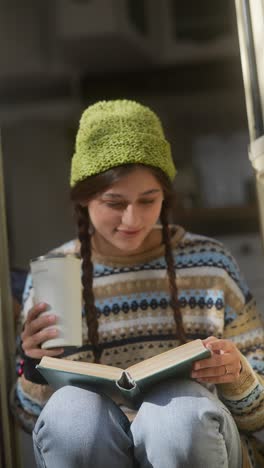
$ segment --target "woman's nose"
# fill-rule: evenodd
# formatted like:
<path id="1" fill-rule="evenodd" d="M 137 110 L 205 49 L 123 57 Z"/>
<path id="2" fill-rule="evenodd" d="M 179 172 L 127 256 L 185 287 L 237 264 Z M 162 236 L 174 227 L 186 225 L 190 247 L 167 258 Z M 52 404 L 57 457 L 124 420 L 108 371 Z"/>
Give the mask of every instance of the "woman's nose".
<path id="1" fill-rule="evenodd" d="M 122 224 L 125 226 L 133 227 L 135 228 L 140 227 L 140 223 L 139 214 L 137 208 L 131 204 L 129 205 L 127 205 L 127 206 L 123 213 L 122 218 Z"/>

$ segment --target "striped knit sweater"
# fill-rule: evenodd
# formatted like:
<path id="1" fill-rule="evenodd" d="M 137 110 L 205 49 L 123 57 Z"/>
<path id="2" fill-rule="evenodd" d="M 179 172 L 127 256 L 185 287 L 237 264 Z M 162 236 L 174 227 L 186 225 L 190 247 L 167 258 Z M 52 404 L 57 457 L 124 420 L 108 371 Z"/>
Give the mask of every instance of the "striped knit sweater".
<path id="1" fill-rule="evenodd" d="M 263 326 L 254 301 L 246 283 L 240 273 L 236 262 L 222 244 L 213 239 L 185 232 L 183 228 L 173 225 L 171 238 L 176 270 L 176 278 L 183 323 L 188 340 L 199 338 L 203 339 L 211 335 L 234 341 L 241 353 L 242 369 L 239 379 L 234 383 L 216 385 L 218 395 L 230 410 L 240 431 L 243 448 L 244 466 L 257 467 L 264 466 L 264 442 L 258 442 L 258 431 L 264 430 L 264 333 Z M 99 341 L 103 348 L 101 363 L 125 368 L 137 362 L 162 352 L 179 344 L 175 336 L 175 324 L 172 310 L 169 304 L 170 296 L 163 245 L 161 243 L 140 255 L 130 255 L 126 257 L 106 257 L 93 250 L 94 276 L 94 294 L 99 313 Z M 18 380 L 12 395 L 12 407 L 17 417 L 26 429 L 31 430 L 38 415 L 52 392 L 49 386 L 33 383 L 21 376 Z M 63 356 L 73 360 L 92 361 L 91 346 L 87 340 L 87 325 L 83 317 L 83 347 L 67 350 Z M 34 301 L 34 292 L 29 275 L 25 289 L 24 296 L 23 321 Z M 72 241 L 55 250 L 54 252 L 79 253 L 79 241 Z M 153 235 L 161 228 L 156 226 Z"/>

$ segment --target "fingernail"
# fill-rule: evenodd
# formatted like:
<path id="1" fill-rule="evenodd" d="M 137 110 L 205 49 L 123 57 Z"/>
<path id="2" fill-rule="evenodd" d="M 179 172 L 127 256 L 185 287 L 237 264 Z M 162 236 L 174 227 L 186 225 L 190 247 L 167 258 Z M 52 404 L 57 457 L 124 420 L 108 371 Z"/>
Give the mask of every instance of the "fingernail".
<path id="1" fill-rule="evenodd" d="M 48 317 L 48 321 L 51 322 L 55 322 L 56 320 L 56 316 L 54 315 L 49 315 Z"/>
<path id="2" fill-rule="evenodd" d="M 58 333 L 57 329 L 51 329 L 50 331 L 49 329 L 49 334 L 53 336 L 56 336 Z"/>

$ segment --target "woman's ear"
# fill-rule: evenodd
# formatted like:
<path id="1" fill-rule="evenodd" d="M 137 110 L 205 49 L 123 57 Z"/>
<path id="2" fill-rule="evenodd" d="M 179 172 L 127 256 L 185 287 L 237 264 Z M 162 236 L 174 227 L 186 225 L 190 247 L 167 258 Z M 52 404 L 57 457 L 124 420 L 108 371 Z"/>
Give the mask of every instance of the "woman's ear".
<path id="1" fill-rule="evenodd" d="M 89 235 L 93 235 L 95 232 L 94 226 L 93 226 L 91 222 L 90 222 L 88 231 Z"/>

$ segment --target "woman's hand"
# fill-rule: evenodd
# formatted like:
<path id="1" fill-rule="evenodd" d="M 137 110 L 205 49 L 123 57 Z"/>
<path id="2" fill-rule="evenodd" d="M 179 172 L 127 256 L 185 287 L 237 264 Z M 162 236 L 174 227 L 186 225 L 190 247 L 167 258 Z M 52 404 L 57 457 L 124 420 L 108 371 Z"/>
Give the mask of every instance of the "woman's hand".
<path id="1" fill-rule="evenodd" d="M 217 384 L 233 382 L 238 379 L 242 367 L 240 359 L 240 354 L 235 344 L 231 341 L 224 339 L 218 339 L 212 336 L 202 341 L 206 347 L 211 351 L 211 357 L 203 360 L 197 361 L 193 364 L 193 369 L 191 375 L 191 377 L 203 382 L 208 382 Z"/>
<path id="2" fill-rule="evenodd" d="M 44 356 L 58 356 L 64 351 L 63 348 L 57 348 L 46 350 L 40 347 L 43 342 L 56 337 L 58 335 L 58 331 L 55 327 L 49 328 L 46 327 L 50 327 L 56 323 L 56 316 L 53 314 L 46 315 L 41 314 L 47 309 L 47 304 L 43 303 L 39 303 L 32 307 L 28 313 L 27 319 L 25 323 L 23 331 L 21 335 L 22 343 L 22 348 L 24 352 L 28 357 L 36 359 L 40 359 Z"/>

